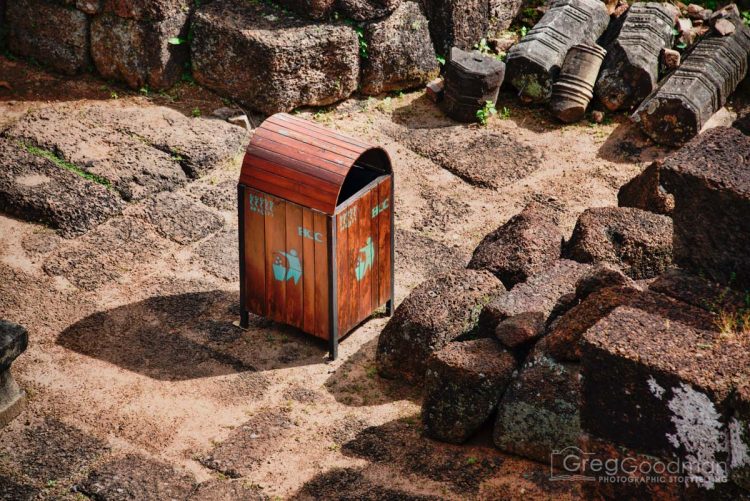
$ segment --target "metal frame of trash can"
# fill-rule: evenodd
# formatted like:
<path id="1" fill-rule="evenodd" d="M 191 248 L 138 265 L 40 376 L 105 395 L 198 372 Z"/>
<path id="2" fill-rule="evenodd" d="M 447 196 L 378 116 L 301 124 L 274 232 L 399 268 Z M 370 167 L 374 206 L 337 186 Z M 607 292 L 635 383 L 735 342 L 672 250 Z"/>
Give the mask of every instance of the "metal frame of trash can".
<path id="1" fill-rule="evenodd" d="M 394 181 L 390 158 L 384 150 L 302 119 L 281 113 L 268 118 L 254 133 L 246 152 L 238 187 L 240 278 L 240 326 L 248 328 L 250 312 L 290 325 L 327 341 L 331 358 L 337 358 L 339 340 L 371 316 L 376 309 L 384 305 L 388 316 L 393 314 L 395 266 Z M 309 263 L 305 249 L 313 249 L 313 286 L 302 281 L 302 294 L 301 318 L 290 318 L 290 309 L 296 316 L 300 312 L 288 307 L 286 283 L 297 287 L 300 280 L 309 279 L 305 272 Z M 348 279 L 353 271 L 359 286 L 369 270 L 370 297 L 342 298 L 340 294 L 350 292 Z M 320 263 L 319 246 L 325 237 L 325 267 L 327 306 L 319 299 Z M 368 226 L 377 230 L 377 247 L 369 235 L 365 247 L 360 248 L 362 238 L 348 240 L 353 232 L 366 232 Z M 278 238 L 279 226 L 284 228 L 284 248 L 269 254 L 269 239 Z M 310 286 L 314 292 L 314 311 L 306 310 L 304 300 Z M 284 223 L 269 223 L 269 219 L 280 206 L 284 211 Z M 302 246 L 302 264 L 297 249 L 289 249 L 289 235 Z M 257 234 L 262 230 L 262 273 L 258 271 L 260 243 Z M 279 288 L 283 289 L 283 305 L 274 304 Z M 298 220 L 297 235 L 289 230 Z M 252 271 L 248 269 L 250 260 L 254 260 Z M 291 212 L 293 218 L 290 223 L 286 216 Z M 364 286 L 359 292 L 367 293 L 368 287 Z"/>

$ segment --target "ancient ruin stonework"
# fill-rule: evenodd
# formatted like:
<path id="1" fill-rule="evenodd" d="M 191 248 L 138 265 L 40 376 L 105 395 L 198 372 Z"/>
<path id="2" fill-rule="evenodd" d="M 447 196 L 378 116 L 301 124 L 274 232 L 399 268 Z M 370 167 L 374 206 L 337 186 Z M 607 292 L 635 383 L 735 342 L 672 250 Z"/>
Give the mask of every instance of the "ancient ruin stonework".
<path id="1" fill-rule="evenodd" d="M 392 13 L 401 5 L 402 0 L 336 0 L 336 8 L 346 16 L 357 21 L 365 21 L 379 19 L 389 16 Z"/>
<path id="2" fill-rule="evenodd" d="M 566 257 L 585 263 L 610 263 L 620 267 L 624 273 L 635 279 L 652 278 L 662 273 L 672 263 L 672 220 L 668 217 L 632 208 L 613 207 L 587 209 L 579 218 L 565 252 Z"/>
<path id="3" fill-rule="evenodd" d="M 560 258 L 563 236 L 544 207 L 537 203 L 530 203 L 524 210 L 497 229 L 485 236 L 475 250 L 468 267 L 472 269 L 484 269 L 491 272 L 501 280 L 506 287 L 510 289 L 517 284 L 525 281 L 531 276 L 553 265 Z"/>
<path id="4" fill-rule="evenodd" d="M 498 407 L 498 412 L 493 434 L 493 439 L 496 446 L 502 450 L 541 462 L 549 463 L 553 451 L 563 449 L 572 444 L 576 444 L 580 430 L 580 387 L 578 366 L 574 364 L 561 364 L 542 354 L 532 354 L 524 365 L 517 379 L 510 384 Z"/>
<path id="5" fill-rule="evenodd" d="M 610 111 L 629 110 L 641 103 L 652 92 L 659 80 L 659 58 L 663 48 L 671 48 L 673 41 L 673 27 L 678 14 L 677 10 L 671 3 L 637 2 L 628 9 L 623 26 L 615 40 L 605 47 L 607 52 L 601 73 L 596 85 L 596 93 L 601 101 Z"/>
<path id="6" fill-rule="evenodd" d="M 487 0 L 424 0 L 424 6 L 429 22 L 429 27 L 436 52 L 448 58 L 452 46 L 464 50 L 469 50 L 485 36 L 489 25 L 489 4 Z"/>
<path id="7" fill-rule="evenodd" d="M 750 30 L 737 18 L 730 18 L 736 30 L 728 36 L 713 36 L 701 40 L 690 53 L 677 70 L 669 75 L 652 95 L 642 103 L 631 117 L 656 143 L 675 145 L 685 143 L 697 134 L 715 112 L 725 104 L 727 99 L 747 73 L 750 50 Z"/>
<path id="8" fill-rule="evenodd" d="M 377 367 L 380 375 L 387 378 L 418 382 L 422 382 L 427 361 L 431 354 L 458 338 L 476 329 L 480 313 L 492 296 L 504 290 L 502 283 L 486 271 L 460 270 L 430 279 L 416 287 L 399 306 L 379 337 L 377 351 Z"/>
<path id="9" fill-rule="evenodd" d="M 595 0 L 556 0 L 539 22 L 508 52 L 506 80 L 517 89 L 521 98 L 528 101 L 541 102 L 548 101 L 551 95 L 553 82 L 557 77 L 568 50 L 573 46 L 580 43 L 593 42 L 604 32 L 609 22 L 609 15 L 603 2 Z"/>
<path id="10" fill-rule="evenodd" d="M 359 75 L 359 45 L 357 35 L 353 29 L 343 24 L 322 24 L 303 20 L 261 4 L 241 3 L 219 0 L 197 10 L 194 16 L 193 29 L 192 57 L 194 76 L 199 83 L 223 95 L 234 98 L 254 109 L 269 114 L 281 111 L 289 111 L 301 105 L 327 105 L 347 97 L 357 89 Z"/>
<path id="11" fill-rule="evenodd" d="M 660 171 L 660 178 L 665 190 L 672 194 L 675 200 L 674 219 L 674 245 L 675 261 L 680 265 L 697 273 L 702 273 L 722 283 L 730 283 L 742 291 L 750 286 L 750 258 L 748 236 L 750 232 L 750 222 L 747 217 L 750 206 L 750 139 L 734 128 L 719 127 L 705 132 L 666 160 Z"/>
<path id="12" fill-rule="evenodd" d="M 91 63 L 89 44 L 89 19 L 84 13 L 46 0 L 12 0 L 7 7 L 8 41 L 9 50 L 15 54 L 34 59 L 58 71 L 72 75 L 86 70 Z"/>
<path id="13" fill-rule="evenodd" d="M 395 90 L 408 89 L 423 85 L 439 75 L 439 69 L 430 37 L 427 20 L 417 2 L 407 1 L 399 6 L 392 15 L 382 20 L 369 23 L 364 27 L 364 39 L 367 44 L 367 57 L 362 60 L 360 92 L 374 95 L 384 92 Z"/>
<path id="14" fill-rule="evenodd" d="M 493 339 L 480 339 L 470 341 L 450 343 L 431 357 L 427 365 L 424 386 L 425 396 L 422 407 L 422 422 L 427 435 L 442 441 L 454 443 L 463 443 L 473 435 L 490 417 L 511 379 L 516 368 L 516 360 Z"/>
<path id="15" fill-rule="evenodd" d="M 674 208 L 674 195 L 668 194 L 660 183 L 659 171 L 662 162 L 654 162 L 647 167 L 638 175 L 621 187 L 618 193 L 618 205 L 621 207 L 632 207 L 659 214 L 671 216 Z"/>
<path id="16" fill-rule="evenodd" d="M 447 115 L 455 120 L 463 122 L 473 122 L 477 120 L 477 111 L 483 108 L 488 102 L 494 105 L 498 98 L 498 94 L 504 78 L 505 70 L 504 63 L 488 56 L 483 55 L 476 51 L 467 52 L 455 47 L 451 50 L 445 73 L 445 87 L 444 96 L 441 106 Z"/>
<path id="17" fill-rule="evenodd" d="M 117 9 L 106 9 L 104 13 L 94 18 L 91 24 L 91 53 L 96 68 L 101 75 L 106 78 L 124 81 L 132 88 L 137 89 L 148 86 L 154 89 L 164 89 L 172 86 L 179 81 L 189 58 L 189 48 L 187 42 L 174 44 L 174 40 L 187 40 L 189 25 L 189 10 L 177 9 L 162 17 L 121 17 L 110 11 Z"/>

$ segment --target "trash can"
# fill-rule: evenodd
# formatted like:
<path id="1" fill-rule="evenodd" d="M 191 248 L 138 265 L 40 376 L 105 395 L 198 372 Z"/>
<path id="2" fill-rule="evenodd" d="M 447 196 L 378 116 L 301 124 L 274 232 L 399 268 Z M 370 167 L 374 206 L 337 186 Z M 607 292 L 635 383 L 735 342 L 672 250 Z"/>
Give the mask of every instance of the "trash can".
<path id="1" fill-rule="evenodd" d="M 336 359 L 339 340 L 385 303 L 387 316 L 392 314 L 394 293 L 394 219 L 393 174 L 390 159 L 384 150 L 302 119 L 281 113 L 270 117 L 255 131 L 245 154 L 238 186 L 239 221 L 241 326 L 247 327 L 251 313 L 293 326 L 328 342 L 331 358 Z"/>

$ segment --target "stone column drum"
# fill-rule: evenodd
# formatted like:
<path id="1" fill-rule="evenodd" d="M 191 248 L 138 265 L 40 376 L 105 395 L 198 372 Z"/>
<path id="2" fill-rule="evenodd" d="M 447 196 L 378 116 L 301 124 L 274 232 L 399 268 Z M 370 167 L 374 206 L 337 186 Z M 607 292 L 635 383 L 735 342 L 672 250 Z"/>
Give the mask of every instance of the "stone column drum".
<path id="1" fill-rule="evenodd" d="M 477 52 L 467 52 L 454 47 L 451 51 L 451 56 L 445 74 L 445 89 L 442 107 L 446 114 L 455 120 L 463 122 L 472 122 L 477 120 L 476 111 L 482 108 L 488 100 L 494 104 L 497 100 L 500 87 L 503 81 L 505 72 L 505 64 L 498 60 L 481 54 Z"/>
<path id="2" fill-rule="evenodd" d="M 605 4 L 599 0 L 556 0 L 541 19 L 518 44 L 513 47 L 508 54 L 507 63 L 507 80 L 517 89 L 522 100 L 529 102 L 547 102 L 551 96 L 553 83 L 557 78 L 567 52 L 572 46 L 583 43 L 593 43 L 603 34 L 609 23 L 610 18 Z"/>
<path id="3" fill-rule="evenodd" d="M 630 119 L 639 124 L 645 133 L 658 143 L 673 145 L 683 144 L 699 133 L 711 116 L 726 103 L 727 99 L 747 74 L 750 51 L 750 31 L 737 16 L 728 18 L 735 26 L 735 32 L 727 36 L 713 36 L 699 42 L 681 65 L 660 84 L 659 88 L 640 105 Z"/>
<path id="4" fill-rule="evenodd" d="M 559 80 L 554 84 L 551 105 L 553 115 L 563 122 L 568 123 L 576 122 L 583 118 L 587 107 L 593 97 L 594 86 L 606 52 L 603 48 L 595 44 L 591 45 L 580 44 L 571 48 L 566 57 L 561 71 Z"/>
<path id="5" fill-rule="evenodd" d="M 12 376 L 10 369 L 12 363 L 19 355 L 25 351 L 28 345 L 28 334 L 24 327 L 0 319 L 0 428 L 6 425 L 16 417 L 23 409 L 25 402 L 25 394 L 19 387 Z"/>
<path id="6" fill-rule="evenodd" d="M 674 40 L 673 29 L 678 13 L 677 9 L 672 4 L 651 2 L 640 2 L 632 5 L 628 11 L 623 25 L 618 35 L 611 44 L 606 46 L 607 52 L 600 77 L 596 85 L 596 94 L 604 106 L 611 111 L 632 109 L 643 101 L 659 83 L 659 59 L 662 49 L 671 48 Z"/>

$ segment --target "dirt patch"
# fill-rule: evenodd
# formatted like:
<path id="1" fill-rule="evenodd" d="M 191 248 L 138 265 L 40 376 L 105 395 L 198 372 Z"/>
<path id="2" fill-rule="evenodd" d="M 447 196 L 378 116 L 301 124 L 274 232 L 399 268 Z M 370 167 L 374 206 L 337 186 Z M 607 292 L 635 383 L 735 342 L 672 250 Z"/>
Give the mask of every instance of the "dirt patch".
<path id="1" fill-rule="evenodd" d="M 223 280 L 231 282 L 235 282 L 239 280 L 239 259 L 238 232 L 237 228 L 226 228 L 199 244 L 195 252 L 201 258 L 199 262 L 209 273 Z"/>

